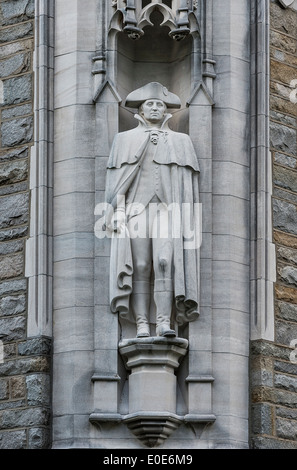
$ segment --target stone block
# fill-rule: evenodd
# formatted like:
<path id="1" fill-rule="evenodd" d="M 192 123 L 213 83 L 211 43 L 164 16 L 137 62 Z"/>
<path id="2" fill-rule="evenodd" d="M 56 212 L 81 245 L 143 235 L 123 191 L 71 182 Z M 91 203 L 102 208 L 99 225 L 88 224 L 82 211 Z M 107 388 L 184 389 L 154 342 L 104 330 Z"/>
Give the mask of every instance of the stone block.
<path id="1" fill-rule="evenodd" d="M 51 352 L 52 345 L 51 342 L 52 342 L 51 338 L 41 337 L 39 338 L 30 338 L 23 342 L 18 343 L 18 354 L 21 356 L 40 356 L 45 355 L 50 356 Z"/>
<path id="2" fill-rule="evenodd" d="M 292 340 L 297 338 L 297 321 L 295 324 L 291 322 L 282 321 L 278 321 L 276 324 L 277 328 L 276 329 L 276 341 L 280 344 L 286 345 L 289 346 Z"/>
<path id="3" fill-rule="evenodd" d="M 56 29 L 57 33 L 56 38 L 56 55 L 61 55 L 78 50 L 81 51 L 96 51 L 96 46 L 95 42 L 96 34 L 96 14 L 90 14 L 90 11 L 94 12 L 96 11 L 95 0 L 80 0 L 79 2 L 75 1 L 75 9 L 73 5 L 73 0 L 59 0 L 56 4 L 55 14 L 56 18 Z M 77 34 L 73 35 L 73 31 L 77 31 Z"/>
<path id="4" fill-rule="evenodd" d="M 0 61 L 0 78 L 8 77 L 11 75 L 16 75 L 24 73 L 30 71 L 31 63 L 31 56 L 28 54 L 21 53 L 23 54 L 17 54 L 13 56 L 6 59 Z"/>
<path id="5" fill-rule="evenodd" d="M 37 408 L 31 408 L 20 410 L 5 410 L 0 413 L 0 429 L 8 429 L 18 427 L 45 426 L 49 425 L 50 415 L 49 411 L 46 409 L 35 407 Z"/>
<path id="6" fill-rule="evenodd" d="M 2 379 L 1 377 L 0 382 L 0 401 L 3 400 L 7 400 L 9 397 L 9 384 L 8 379 L 4 378 Z"/>
<path id="7" fill-rule="evenodd" d="M 17 315 L 25 312 L 26 306 L 26 298 L 24 294 L 19 294 L 21 295 L 11 296 L 6 296 L 1 298 L 0 301 L 0 316 L 4 316 Z"/>
<path id="8" fill-rule="evenodd" d="M 10 1 L 1 2 L 0 17 L 0 21 L 2 26 L 9 25 L 22 22 L 32 18 L 34 18 L 34 0 L 20 0 L 16 1 L 8 0 Z"/>
<path id="9" fill-rule="evenodd" d="M 295 288 L 287 287 L 282 285 L 276 284 L 275 287 L 275 295 L 277 300 L 283 300 L 281 301 L 297 304 L 297 289 Z"/>
<path id="10" fill-rule="evenodd" d="M 93 259 L 75 259 L 73 260 L 68 260 L 55 263 L 54 270 L 54 290 L 55 294 L 54 301 L 54 309 L 61 309 L 77 306 L 84 307 L 89 307 L 93 305 L 94 300 L 93 295 L 94 297 L 94 263 Z"/>
<path id="11" fill-rule="evenodd" d="M 2 144 L 5 147 L 13 147 L 13 146 L 31 142 L 33 138 L 33 117 L 25 117 L 2 122 L 1 128 Z"/>
<path id="12" fill-rule="evenodd" d="M 278 2 L 274 3 L 270 2 L 271 4 L 270 12 L 271 18 L 271 28 L 285 34 L 296 38 L 297 36 L 296 12 L 290 9 L 284 10 Z"/>
<path id="13" fill-rule="evenodd" d="M 17 117 L 23 116 L 32 113 L 32 105 L 31 103 L 29 104 L 25 104 L 7 108 L 3 108 L 2 111 L 2 118 L 3 120 L 7 119 L 11 119 Z M 20 149 L 16 149 L 16 151 L 20 152 Z"/>
<path id="14" fill-rule="evenodd" d="M 6 341 L 10 341 L 24 339 L 26 332 L 26 322 L 25 317 L 21 316 L 14 317 L 0 318 L 0 337 Z"/>
<path id="15" fill-rule="evenodd" d="M 17 225 L 25 224 L 28 220 L 29 204 L 29 195 L 26 193 L 20 193 L 22 194 L 9 195 L 1 198 L 0 217 L 0 229 L 10 227 Z"/>
<path id="16" fill-rule="evenodd" d="M 297 420 L 290 420 L 278 418 L 276 420 L 276 430 L 277 436 L 283 439 L 288 439 L 293 441 L 297 441 Z"/>
<path id="17" fill-rule="evenodd" d="M 13 228 L 9 230 L 0 230 L 0 241 L 2 242 L 21 238 L 26 236 L 28 231 L 28 226 L 20 226 L 22 227 Z"/>
<path id="18" fill-rule="evenodd" d="M 270 143 L 271 147 L 276 149 L 279 151 L 291 154 L 296 155 L 297 142 L 296 139 L 296 129 L 289 127 L 274 122 L 270 122 Z"/>
<path id="19" fill-rule="evenodd" d="M 0 432 L 0 449 L 4 449 L 8 450 L 13 449 L 18 449 L 18 450 L 27 448 L 27 439 L 26 430 L 22 430 L 18 431 L 12 431 Z"/>
<path id="20" fill-rule="evenodd" d="M 295 322 L 297 318 L 297 305 L 291 304 L 284 302 L 279 302 L 277 303 L 278 313 L 279 317 L 280 317 L 284 320 L 292 321 Z"/>
<path id="21" fill-rule="evenodd" d="M 60 261 L 69 259 L 80 258 L 92 258 L 94 255 L 94 249 L 95 237 L 94 233 L 86 232 L 78 232 L 76 233 L 68 233 L 60 235 L 55 237 L 54 244 L 54 261 Z"/>
<path id="22" fill-rule="evenodd" d="M 54 236 L 68 233 L 81 232 L 85 232 L 94 233 L 94 209 L 95 207 L 94 194 L 89 192 L 81 193 L 76 192 L 54 197 L 54 210 L 56 215 L 54 223 Z"/>
<path id="23" fill-rule="evenodd" d="M 294 235 L 297 235 L 296 216 L 297 209 L 295 205 L 286 202 L 279 199 L 273 198 L 273 222 L 274 228 L 278 229 L 282 231 L 287 232 Z"/>
<path id="24" fill-rule="evenodd" d="M 14 280 L 4 281 L 0 283 L 0 296 L 8 294 L 19 293 L 19 291 L 25 291 L 27 286 L 27 284 L 26 279 L 17 279 L 19 280 Z"/>
<path id="25" fill-rule="evenodd" d="M 292 234 L 284 233 L 274 230 L 274 237 L 275 243 L 297 249 L 297 237 Z"/>
<path id="26" fill-rule="evenodd" d="M 291 54 L 295 54 L 297 50 L 297 40 L 293 37 L 291 37 L 285 34 L 283 34 L 277 31 L 271 30 L 270 35 L 270 37 L 271 45 L 275 47 Z"/>
<path id="27" fill-rule="evenodd" d="M 21 76 L 7 79 L 3 81 L 4 85 L 3 91 L 4 95 L 4 100 L 3 104 L 7 106 L 8 105 L 18 104 L 32 99 L 32 78 L 31 74 L 26 74 Z"/>
<path id="28" fill-rule="evenodd" d="M 274 184 L 283 188 L 290 191 L 297 192 L 297 172 L 280 166 L 278 165 L 274 165 L 273 173 L 274 183 Z"/>
<path id="29" fill-rule="evenodd" d="M 25 376 L 19 376 L 17 377 L 13 377 L 10 379 L 11 397 L 12 399 L 16 399 L 25 398 L 26 396 Z"/>
<path id="30" fill-rule="evenodd" d="M 289 168 L 296 169 L 297 167 L 297 162 L 296 158 L 283 154 L 282 154 L 278 152 L 274 152 L 274 162 L 285 166 Z"/>
<path id="31" fill-rule="evenodd" d="M 282 374 L 277 374 L 276 372 L 275 377 L 275 385 L 277 388 L 281 388 L 292 392 L 297 392 L 297 377 L 293 377 L 288 375 Z"/>
<path id="32" fill-rule="evenodd" d="M 28 405 L 31 406 L 50 405 L 50 396 L 51 388 L 50 379 L 50 375 L 46 374 L 34 374 L 26 376 L 26 385 Z"/>
<path id="33" fill-rule="evenodd" d="M 33 36 L 33 21 L 29 21 L 25 23 L 21 23 L 14 26 L 3 28 L 0 31 L 0 44 L 3 43 L 14 41 L 32 36 Z"/>
<path id="34" fill-rule="evenodd" d="M 28 430 L 28 448 L 31 449 L 50 449 L 51 447 L 51 437 L 50 430 L 47 428 L 37 427 L 33 427 Z"/>
<path id="35" fill-rule="evenodd" d="M 27 39 L 25 40 L 13 42 L 8 44 L 0 45 L 0 59 L 6 58 L 13 55 L 18 53 L 32 51 L 34 47 L 33 39 Z"/>
<path id="36" fill-rule="evenodd" d="M 24 261 L 22 253 L 18 253 L 16 254 L 12 254 L 4 256 L 0 258 L 0 280 L 4 280 L 20 276 L 23 274 L 23 265 Z"/>
<path id="37" fill-rule="evenodd" d="M 67 106 L 79 104 L 92 104 L 93 97 L 92 95 L 93 89 L 91 67 L 92 69 L 92 57 L 94 54 L 87 52 L 76 51 L 62 56 L 56 57 L 55 64 L 55 104 L 57 108 L 61 108 Z"/>
<path id="38" fill-rule="evenodd" d="M 89 350 L 92 348 L 94 331 L 93 330 L 93 307 L 74 307 L 56 310 L 54 315 L 55 323 L 54 331 L 55 337 L 55 353 L 66 352 L 64 351 Z"/>
<path id="39" fill-rule="evenodd" d="M 259 404 L 261 403 L 252 405 L 251 416 L 252 434 L 260 434 L 273 435 L 273 407 L 268 404 Z"/>
<path id="40" fill-rule="evenodd" d="M 278 266 L 278 274 L 281 281 L 291 286 L 297 287 L 297 268 L 292 266 Z"/>
<path id="41" fill-rule="evenodd" d="M 95 183 L 94 159 L 89 158 L 78 158 L 61 161 L 56 163 L 54 170 L 55 192 L 55 196 L 76 192 L 89 192 L 94 191 Z"/>

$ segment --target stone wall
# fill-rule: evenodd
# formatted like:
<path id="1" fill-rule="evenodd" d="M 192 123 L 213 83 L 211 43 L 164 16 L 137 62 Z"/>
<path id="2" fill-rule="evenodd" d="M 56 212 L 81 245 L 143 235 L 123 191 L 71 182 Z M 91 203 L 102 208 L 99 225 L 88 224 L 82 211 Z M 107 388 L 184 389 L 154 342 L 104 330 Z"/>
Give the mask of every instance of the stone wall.
<path id="1" fill-rule="evenodd" d="M 277 0 L 271 2 L 270 18 L 271 26 L 270 42 L 271 52 L 270 83 L 271 87 L 270 102 L 270 142 L 273 165 L 273 226 L 277 260 L 277 279 L 275 285 L 275 342 L 258 341 L 252 342 L 251 377 L 252 391 L 251 395 L 252 409 L 251 420 L 252 448 L 297 448 L 297 355 L 294 350 L 297 344 L 297 142 L 296 138 L 297 128 L 297 102 L 294 90 L 297 86 L 297 10 L 283 8 Z"/>
<path id="2" fill-rule="evenodd" d="M 33 114 L 33 94 L 34 0 L 0 0 L 0 162 L 0 449 L 33 449 L 50 447 L 49 427 L 50 419 L 49 405 L 50 401 L 49 371 L 50 367 L 50 343 L 48 338 L 26 338 L 27 308 L 27 281 L 24 276 L 24 248 L 29 226 L 29 159 L 34 137 Z"/>

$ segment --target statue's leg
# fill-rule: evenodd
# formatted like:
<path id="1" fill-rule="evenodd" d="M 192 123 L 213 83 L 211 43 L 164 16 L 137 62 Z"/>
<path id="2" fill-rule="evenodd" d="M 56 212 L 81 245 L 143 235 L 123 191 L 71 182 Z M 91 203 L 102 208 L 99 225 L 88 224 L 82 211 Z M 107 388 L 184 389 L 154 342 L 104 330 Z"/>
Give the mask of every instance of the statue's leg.
<path id="1" fill-rule="evenodd" d="M 133 281 L 131 299 L 131 305 L 137 328 L 137 337 L 145 337 L 150 336 L 149 318 L 151 295 L 151 287 L 150 282 L 152 266 L 152 252 L 151 241 L 149 237 L 144 238 L 135 238 L 131 239 L 131 245 L 133 261 Z"/>
<path id="2" fill-rule="evenodd" d="M 173 244 L 168 227 L 168 212 L 167 214 L 161 210 L 157 214 L 154 223 L 157 223 L 161 228 L 159 237 L 153 238 L 153 261 L 155 278 L 154 287 L 154 299 L 156 306 L 156 332 L 158 336 L 176 336 L 175 331 L 171 327 L 171 317 L 173 301 L 173 285 L 172 272 L 173 268 L 172 264 L 173 260 Z M 162 230 L 162 217 L 163 219 L 163 226 L 164 230 Z"/>

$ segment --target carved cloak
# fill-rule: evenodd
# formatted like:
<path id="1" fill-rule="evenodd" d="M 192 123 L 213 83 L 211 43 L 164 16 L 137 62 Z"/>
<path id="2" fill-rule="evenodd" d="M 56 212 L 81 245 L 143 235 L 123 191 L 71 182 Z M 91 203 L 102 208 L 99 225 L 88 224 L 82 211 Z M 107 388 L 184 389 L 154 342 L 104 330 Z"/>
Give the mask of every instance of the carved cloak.
<path id="1" fill-rule="evenodd" d="M 190 137 L 186 134 L 174 132 L 164 125 L 172 115 L 168 115 L 159 133 L 159 137 L 153 161 L 160 165 L 160 179 L 163 184 L 164 203 L 168 206 L 173 203 L 175 209 L 173 221 L 175 237 L 173 239 L 173 260 L 174 312 L 176 322 L 180 325 L 196 319 L 199 314 L 199 243 L 201 230 L 199 212 L 200 208 L 198 180 L 199 168 L 198 160 Z M 105 198 L 114 210 L 122 203 L 131 185 L 137 185 L 142 158 L 145 158 L 145 151 L 150 138 L 150 131 L 144 124 L 141 118 L 137 114 L 136 117 L 140 122 L 137 128 L 117 134 L 113 143 L 107 167 L 106 191 Z M 129 300 L 132 290 L 133 263 L 129 236 L 127 227 L 125 227 L 125 236 L 114 233 L 112 237 L 110 268 L 110 301 L 111 311 L 130 321 L 134 321 L 133 316 L 129 308 Z M 192 224 L 191 230 L 196 240 L 189 241 L 189 219 Z M 183 216 L 183 209 L 188 211 L 188 217 Z M 105 217 L 110 221 L 113 211 Z"/>

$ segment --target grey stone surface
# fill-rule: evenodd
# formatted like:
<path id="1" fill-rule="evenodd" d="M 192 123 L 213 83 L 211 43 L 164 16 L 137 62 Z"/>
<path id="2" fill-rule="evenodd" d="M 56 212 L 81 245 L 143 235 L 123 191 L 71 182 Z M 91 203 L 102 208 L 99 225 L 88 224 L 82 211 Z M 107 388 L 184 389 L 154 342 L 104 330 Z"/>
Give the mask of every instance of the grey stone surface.
<path id="1" fill-rule="evenodd" d="M 16 183 L 12 185 L 8 185 L 0 187 L 0 196 L 8 195 L 11 194 L 19 192 L 27 191 L 28 189 L 28 181 L 26 180 L 23 181 L 19 183 Z"/>
<path id="2" fill-rule="evenodd" d="M 276 338 L 276 342 L 277 342 L 284 345 L 290 345 L 291 340 L 297 338 L 297 323 L 288 322 L 284 321 L 278 321 L 277 324 Z"/>
<path id="3" fill-rule="evenodd" d="M 27 235 L 28 229 L 28 227 L 26 226 L 21 226 L 23 227 L 13 228 L 9 230 L 0 230 L 0 240 L 1 242 L 21 238 Z"/>
<path id="4" fill-rule="evenodd" d="M 297 268 L 292 266 L 288 266 L 282 267 L 282 266 L 278 268 L 280 279 L 287 284 L 291 286 L 297 286 Z"/>
<path id="5" fill-rule="evenodd" d="M 274 181 L 275 185 L 277 185 L 285 189 L 295 192 L 297 192 L 297 171 L 293 171 L 290 169 L 288 169 L 278 165 L 274 165 L 274 172 L 273 170 Z"/>
<path id="6" fill-rule="evenodd" d="M 9 396 L 9 385 L 8 380 L 4 378 L 5 379 L 0 379 L 0 400 L 7 400 Z"/>
<path id="7" fill-rule="evenodd" d="M 284 320 L 295 321 L 296 321 L 297 315 L 297 305 L 284 302 L 279 302 L 278 305 L 280 315 Z"/>
<path id="8" fill-rule="evenodd" d="M 275 187 L 274 192 L 274 196 L 277 198 L 283 199 L 288 202 L 297 205 L 297 196 L 296 194 L 292 192 L 287 190 L 281 189 L 279 187 Z"/>
<path id="9" fill-rule="evenodd" d="M 33 113 L 32 112 L 32 105 L 31 103 L 29 104 L 25 104 L 7 108 L 2 109 L 2 118 L 3 120 L 7 119 L 11 119 L 15 117 L 18 117 Z"/>
<path id="10" fill-rule="evenodd" d="M 14 253 L 22 251 L 24 247 L 24 240 L 12 240 L 11 242 L 7 242 L 3 241 L 0 243 L 0 256 L 12 253 Z"/>
<path id="11" fill-rule="evenodd" d="M 26 118 L 21 118 L 3 122 L 1 126 L 2 145 L 6 147 L 10 147 L 21 144 L 31 142 L 33 137 L 33 117 L 24 117 Z"/>
<path id="12" fill-rule="evenodd" d="M 4 280 L 17 277 L 23 274 L 23 257 L 22 253 L 15 253 L 17 254 L 12 254 L 4 256 L 0 258 L 0 280 Z"/>
<path id="13" fill-rule="evenodd" d="M 13 341 L 17 340 L 24 339 L 26 332 L 26 321 L 24 316 L 16 316 L 14 317 L 0 318 L 0 337 L 5 341 Z"/>
<path id="14" fill-rule="evenodd" d="M 28 205 L 29 199 L 29 195 L 26 193 L 22 193 L 14 195 L 4 196 L 1 198 L 0 217 L 0 229 L 11 227 L 18 225 L 25 224 L 28 220 L 28 215 L 29 209 Z"/>
<path id="15" fill-rule="evenodd" d="M 15 161 L 10 162 L 0 165 L 0 185 L 8 184 L 12 184 L 21 181 L 25 180 L 28 176 L 28 163 L 26 159 Z"/>
<path id="16" fill-rule="evenodd" d="M 275 374 L 275 386 L 278 388 L 282 388 L 289 391 L 296 392 L 297 392 L 297 377 L 293 377 L 288 375 L 280 374 Z"/>
<path id="17" fill-rule="evenodd" d="M 273 201 L 273 214 L 274 228 L 293 234 L 297 235 L 296 218 L 297 207 L 294 205 L 278 199 L 274 198 Z"/>
<path id="18" fill-rule="evenodd" d="M 26 306 L 26 297 L 23 293 L 19 295 L 11 296 L 5 296 L 0 299 L 0 316 L 4 316 L 17 315 L 25 312 Z"/>
<path id="19" fill-rule="evenodd" d="M 16 25 L 11 27 L 1 28 L 0 33 L 0 43 L 10 42 L 11 41 L 15 41 L 19 39 L 25 38 L 29 36 L 33 36 L 33 23 L 30 21 L 25 23 Z"/>
<path id="20" fill-rule="evenodd" d="M 33 93 L 32 84 L 32 76 L 29 72 L 29 74 L 25 74 L 18 77 L 10 78 L 3 81 L 4 85 L 3 88 L 4 100 L 3 104 L 7 106 L 7 105 L 11 105 L 21 103 L 28 101 L 32 99 L 32 91 Z"/>
<path id="21" fill-rule="evenodd" d="M 277 248 L 277 252 L 280 259 L 294 265 L 294 264 L 297 265 L 297 249 L 295 249 L 288 247 L 280 246 Z"/>
<path id="22" fill-rule="evenodd" d="M 50 379 L 50 375 L 46 374 L 35 374 L 33 375 L 28 375 L 26 378 L 27 395 L 28 405 L 32 406 L 43 405 L 50 405 L 50 394 L 51 388 Z"/>
<path id="23" fill-rule="evenodd" d="M 17 360 L 8 360 L 1 364 L 0 365 L 0 376 L 14 376 L 19 374 L 21 375 L 29 373 L 44 372 L 50 372 L 50 361 L 46 358 L 36 356 L 36 357 L 16 359 Z"/>
<path id="24" fill-rule="evenodd" d="M 23 342 L 18 343 L 18 354 L 21 356 L 35 356 L 50 355 L 52 346 L 51 343 L 52 340 L 49 338 L 38 337 L 36 338 L 30 338 Z"/>
<path id="25" fill-rule="evenodd" d="M 284 439 L 289 439 L 295 441 L 297 441 L 297 421 L 278 418 L 276 420 L 276 431 L 278 436 Z"/>
<path id="26" fill-rule="evenodd" d="M 1 61 L 0 62 L 0 78 L 4 78 L 9 76 L 11 75 L 15 75 L 27 72 L 30 70 L 30 55 L 28 54 L 18 54 L 8 58 Z"/>
<path id="27" fill-rule="evenodd" d="M 2 163 L 8 161 L 9 161 L 20 158 L 24 158 L 28 157 L 28 147 L 26 146 L 24 147 L 13 149 L 9 149 L 1 154 L 0 155 L 0 162 Z"/>
<path id="28" fill-rule="evenodd" d="M 12 428 L 19 427 L 40 426 L 49 424 L 49 411 L 45 409 L 38 407 L 19 410 L 5 410 L 0 413 L 0 429 L 7 429 Z"/>
<path id="29" fill-rule="evenodd" d="M 51 445 L 51 436 L 50 429 L 48 428 L 37 427 L 33 427 L 28 430 L 28 445 L 29 449 L 50 449 Z"/>
<path id="30" fill-rule="evenodd" d="M 276 438 L 264 437 L 255 437 L 257 438 L 252 438 L 252 449 L 258 449 L 275 450 L 279 449 L 280 450 L 297 449 L 297 443 L 293 441 L 284 440 L 282 439 L 280 440 Z"/>
<path id="31" fill-rule="evenodd" d="M 288 167 L 296 169 L 297 163 L 297 162 L 296 158 L 283 154 L 276 152 L 275 151 L 274 156 L 275 162 Z"/>
<path id="32" fill-rule="evenodd" d="M 27 443 L 27 437 L 26 432 L 25 430 L 21 430 L 19 431 L 11 431 L 1 432 L 0 430 L 0 449 L 8 449 L 6 450 L 13 449 L 26 449 Z"/>
<path id="33" fill-rule="evenodd" d="M 296 129 L 292 128 L 274 122 L 270 122 L 270 141 L 271 147 L 284 152 L 289 153 L 296 156 L 296 150 L 297 146 L 296 139 Z"/>
<path id="34" fill-rule="evenodd" d="M 273 430 L 273 410 L 271 405 L 267 404 L 253 404 L 252 407 L 252 417 L 251 421 L 252 429 L 252 433 L 256 434 L 260 433 L 271 435 Z"/>
<path id="35" fill-rule="evenodd" d="M 297 410 L 295 409 L 290 409 L 283 407 L 276 407 L 276 416 L 289 419 L 293 419 L 297 420 Z"/>
<path id="36" fill-rule="evenodd" d="M 25 21 L 29 19 L 34 17 L 34 0 L 19 0 L 17 1 L 9 0 L 7 1 L 1 2 L 0 17 L 1 25 L 9 25 Z"/>
<path id="37" fill-rule="evenodd" d="M 26 290 L 27 283 L 26 279 L 20 279 L 18 280 L 14 280 L 4 281 L 0 283 L 0 296 L 7 294 L 14 293 L 19 293 L 19 291 L 23 291 Z"/>

